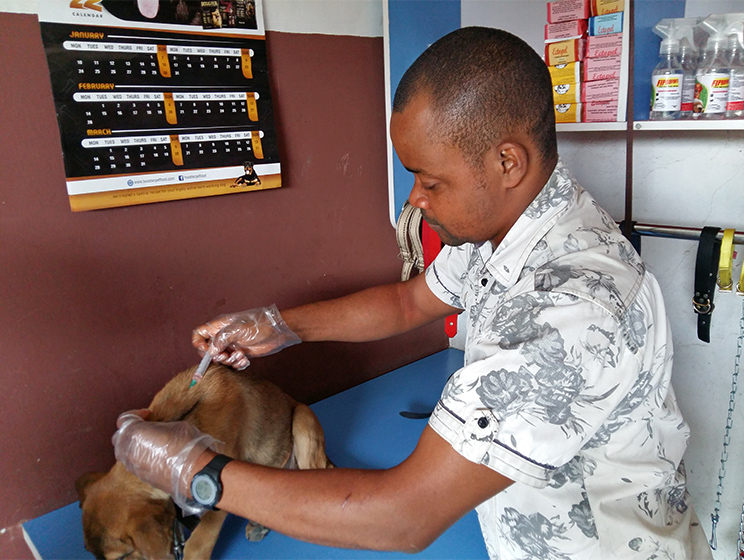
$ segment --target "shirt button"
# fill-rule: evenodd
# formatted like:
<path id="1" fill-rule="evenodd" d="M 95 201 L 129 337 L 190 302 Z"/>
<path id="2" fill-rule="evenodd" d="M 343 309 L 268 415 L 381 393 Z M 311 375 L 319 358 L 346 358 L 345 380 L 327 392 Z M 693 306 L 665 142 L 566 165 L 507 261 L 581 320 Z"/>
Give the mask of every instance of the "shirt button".
<path id="1" fill-rule="evenodd" d="M 488 283 L 488 279 L 486 278 L 482 278 L 481 280 L 481 284 L 484 288 Z"/>
<path id="2" fill-rule="evenodd" d="M 482 429 L 484 429 L 488 427 L 489 423 L 488 419 L 485 417 L 480 417 L 477 422 L 478 426 Z"/>

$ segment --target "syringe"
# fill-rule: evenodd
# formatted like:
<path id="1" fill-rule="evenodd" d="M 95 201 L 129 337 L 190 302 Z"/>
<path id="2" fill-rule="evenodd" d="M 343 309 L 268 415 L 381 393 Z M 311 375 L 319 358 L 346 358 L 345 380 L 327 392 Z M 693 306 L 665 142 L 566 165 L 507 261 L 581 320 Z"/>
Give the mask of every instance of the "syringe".
<path id="1" fill-rule="evenodd" d="M 211 357 L 209 353 L 205 353 L 205 354 L 193 375 L 191 383 L 190 388 L 192 387 L 201 380 L 203 376 L 211 362 Z"/>

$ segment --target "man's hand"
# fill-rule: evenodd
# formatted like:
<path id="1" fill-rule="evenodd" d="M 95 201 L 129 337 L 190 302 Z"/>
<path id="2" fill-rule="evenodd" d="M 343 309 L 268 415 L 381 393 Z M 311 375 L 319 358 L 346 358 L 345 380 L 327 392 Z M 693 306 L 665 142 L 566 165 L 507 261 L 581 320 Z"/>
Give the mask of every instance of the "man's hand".
<path id="1" fill-rule="evenodd" d="M 249 358 L 265 356 L 276 353 L 289 346 L 300 343 L 301 339 L 289 328 L 282 318 L 275 305 L 221 316 L 195 329 L 192 336 L 192 344 L 199 350 L 212 356 L 213 361 L 230 366 L 238 370 L 246 368 L 249 364 Z"/>
<path id="2" fill-rule="evenodd" d="M 214 449 L 220 444 L 214 438 L 201 432 L 191 424 L 184 422 L 148 422 L 149 409 L 126 412 L 119 416 L 117 423 L 118 430 L 112 438 L 116 458 L 131 472 L 144 481 L 169 494 L 178 505 L 183 509 L 185 514 L 201 514 L 206 510 L 191 499 L 190 490 L 190 483 L 197 471 L 196 467 L 202 454 L 209 449 Z"/>

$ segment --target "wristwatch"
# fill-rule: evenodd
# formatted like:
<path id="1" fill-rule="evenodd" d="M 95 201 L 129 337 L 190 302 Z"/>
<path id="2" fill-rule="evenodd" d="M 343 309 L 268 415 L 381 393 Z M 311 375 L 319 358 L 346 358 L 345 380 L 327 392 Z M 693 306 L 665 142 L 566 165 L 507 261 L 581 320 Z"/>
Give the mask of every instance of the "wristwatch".
<path id="1" fill-rule="evenodd" d="M 223 489 L 220 477 L 222 469 L 233 459 L 225 455 L 218 454 L 201 470 L 193 477 L 190 487 L 192 496 L 197 503 L 210 509 L 218 509 L 214 506 L 220 501 L 222 495 Z"/>

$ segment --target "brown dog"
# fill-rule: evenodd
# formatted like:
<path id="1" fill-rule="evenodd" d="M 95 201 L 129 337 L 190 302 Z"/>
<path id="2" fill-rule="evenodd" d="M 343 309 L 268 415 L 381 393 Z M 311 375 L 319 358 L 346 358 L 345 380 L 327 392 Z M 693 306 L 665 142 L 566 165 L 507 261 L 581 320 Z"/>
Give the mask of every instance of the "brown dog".
<path id="1" fill-rule="evenodd" d="M 326 456 L 323 431 L 314 413 L 305 405 L 298 403 L 271 383 L 252 377 L 247 373 L 212 364 L 199 384 L 189 388 L 195 367 L 178 374 L 156 395 L 149 407 L 151 421 L 186 421 L 225 444 L 224 454 L 266 466 L 307 469 L 333 467 Z M 129 560 L 172 558 L 177 553 L 174 544 L 176 509 L 169 496 L 137 478 L 117 462 L 108 473 L 89 473 L 80 477 L 76 483 L 83 515 L 83 528 L 86 548 L 99 558 L 114 559 L 125 557 Z M 210 557 L 227 513 L 219 511 L 207 511 L 185 544 L 183 558 L 205 559 Z M 260 540 L 268 531 L 250 522 L 245 535 L 251 540 Z"/>

